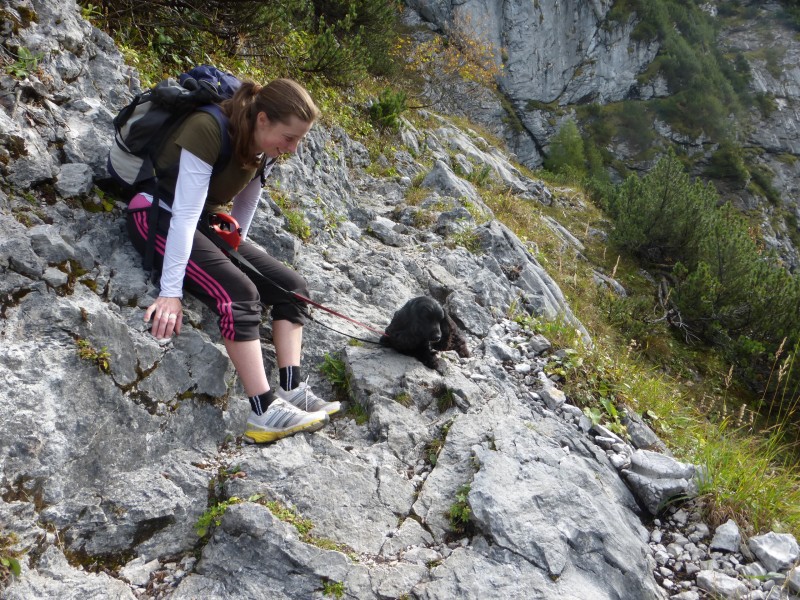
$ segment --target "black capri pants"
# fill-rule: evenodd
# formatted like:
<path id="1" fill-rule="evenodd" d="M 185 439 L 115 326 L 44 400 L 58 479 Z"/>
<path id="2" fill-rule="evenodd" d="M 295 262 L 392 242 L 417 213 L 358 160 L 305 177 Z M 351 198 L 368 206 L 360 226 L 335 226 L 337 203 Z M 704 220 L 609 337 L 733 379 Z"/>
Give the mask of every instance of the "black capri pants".
<path id="1" fill-rule="evenodd" d="M 226 256 L 223 251 L 202 233 L 196 229 L 184 280 L 184 288 L 200 299 L 218 315 L 220 331 L 224 338 L 235 341 L 248 341 L 258 339 L 263 304 L 271 306 L 272 320 L 286 320 L 302 325 L 306 323 L 303 303 L 287 292 L 294 292 L 307 298 L 309 294 L 306 280 L 295 271 L 251 243 L 243 240 L 237 251 L 262 273 L 268 281 L 249 276 Z M 128 235 L 135 248 L 144 256 L 148 235 L 148 202 L 138 194 L 130 201 L 127 219 Z M 161 270 L 171 215 L 168 211 L 160 209 L 154 255 L 154 267 Z"/>

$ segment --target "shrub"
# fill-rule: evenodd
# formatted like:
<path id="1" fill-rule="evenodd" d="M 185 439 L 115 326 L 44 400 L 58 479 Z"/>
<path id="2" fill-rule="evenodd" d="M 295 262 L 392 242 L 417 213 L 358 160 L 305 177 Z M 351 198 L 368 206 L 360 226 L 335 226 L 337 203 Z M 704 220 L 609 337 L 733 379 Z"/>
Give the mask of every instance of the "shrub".
<path id="1" fill-rule="evenodd" d="M 643 178 L 629 177 L 609 199 L 609 211 L 616 222 L 612 240 L 647 261 L 671 270 L 673 285 L 671 300 L 680 313 L 681 320 L 692 333 L 721 348 L 730 360 L 757 378 L 757 371 L 766 369 L 763 359 L 754 365 L 751 349 L 756 342 L 772 352 L 785 337 L 793 345 L 800 337 L 800 316 L 795 308 L 800 304 L 800 277 L 790 274 L 775 258 L 764 252 L 741 214 L 728 204 L 718 207 L 718 197 L 711 186 L 690 179 L 672 152 Z M 736 340 L 748 340 L 744 347 Z"/>
<path id="2" fill-rule="evenodd" d="M 707 168 L 705 174 L 710 177 L 729 181 L 743 187 L 748 182 L 750 175 L 745 165 L 741 148 L 730 143 L 723 143 L 716 152 L 712 155 Z"/>
<path id="3" fill-rule="evenodd" d="M 471 487 L 468 483 L 457 489 L 455 502 L 451 506 L 448 512 L 449 519 L 452 530 L 457 533 L 464 533 L 467 529 L 470 523 L 471 509 L 468 502 L 468 497 Z"/>
<path id="4" fill-rule="evenodd" d="M 398 131 L 400 127 L 400 116 L 407 108 L 407 96 L 404 92 L 400 91 L 395 92 L 387 88 L 382 91 L 376 101 L 370 106 L 369 111 L 370 119 L 376 126 L 382 130 Z"/>
<path id="5" fill-rule="evenodd" d="M 667 156 L 658 162 L 655 168 L 642 178 L 630 176 L 613 193 L 609 199 L 609 211 L 615 222 L 615 228 L 611 238 L 613 242 L 641 257 L 656 262 L 685 259 L 687 254 L 691 254 L 697 243 L 703 218 L 712 211 L 717 201 L 717 195 L 713 188 L 696 180 L 692 182 L 674 153 L 670 151 Z"/>
<path id="6" fill-rule="evenodd" d="M 549 152 L 544 161 L 544 167 L 549 171 L 559 174 L 572 170 L 580 174 L 586 173 L 586 159 L 583 142 L 577 126 L 574 120 L 568 119 L 561 126 L 555 136 L 551 139 Z"/>
<path id="7" fill-rule="evenodd" d="M 84 1 L 84 10 L 120 44 L 148 55 L 149 62 L 159 61 L 164 72 L 181 70 L 193 63 L 206 61 L 208 56 L 223 57 L 230 62 L 244 57 L 252 66 L 275 73 L 275 63 L 281 63 L 281 71 L 295 77 L 304 73 L 318 74 L 336 83 L 347 84 L 357 81 L 367 73 L 386 75 L 395 70 L 395 60 L 391 53 L 397 33 L 398 10 L 395 3 L 382 0 L 288 0 L 284 2 L 262 2 L 258 0 L 186 0 L 180 3 L 145 0 L 133 3 L 128 0 L 104 0 L 102 12 Z"/>

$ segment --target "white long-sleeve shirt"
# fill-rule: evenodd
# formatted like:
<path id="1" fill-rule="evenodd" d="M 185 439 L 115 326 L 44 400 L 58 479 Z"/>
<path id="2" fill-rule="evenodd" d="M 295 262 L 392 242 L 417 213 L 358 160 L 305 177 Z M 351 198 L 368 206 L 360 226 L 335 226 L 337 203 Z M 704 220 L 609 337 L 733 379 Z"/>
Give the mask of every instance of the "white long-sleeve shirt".
<path id="1" fill-rule="evenodd" d="M 161 289 L 159 296 L 183 298 L 183 282 L 197 225 L 203 211 L 213 167 L 187 150 L 181 149 L 179 169 L 172 208 L 160 202 L 161 207 L 172 211 L 172 216 L 165 249 L 160 285 Z M 242 240 L 246 238 L 260 198 L 262 176 L 257 176 L 238 194 L 234 197 L 231 214 L 237 221 L 242 229 Z M 272 165 L 268 163 L 265 174 L 269 172 Z"/>

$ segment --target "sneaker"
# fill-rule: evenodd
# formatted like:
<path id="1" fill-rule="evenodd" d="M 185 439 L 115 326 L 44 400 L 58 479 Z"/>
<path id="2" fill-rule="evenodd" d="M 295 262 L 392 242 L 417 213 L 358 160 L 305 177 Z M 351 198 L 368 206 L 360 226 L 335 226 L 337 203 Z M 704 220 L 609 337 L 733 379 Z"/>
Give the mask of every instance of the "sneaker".
<path id="1" fill-rule="evenodd" d="M 277 388 L 276 395 L 296 407 L 308 412 L 323 411 L 329 415 L 336 413 L 340 410 L 340 401 L 328 402 L 317 396 L 313 393 L 307 385 L 307 382 L 303 382 L 295 389 L 287 391 L 280 387 Z"/>
<path id="2" fill-rule="evenodd" d="M 257 443 L 271 442 L 302 431 L 313 432 L 322 428 L 329 420 L 327 414 L 323 411 L 306 412 L 288 403 L 279 397 L 274 400 L 262 415 L 257 415 L 251 411 L 246 426 L 245 437 L 246 441 Z"/>

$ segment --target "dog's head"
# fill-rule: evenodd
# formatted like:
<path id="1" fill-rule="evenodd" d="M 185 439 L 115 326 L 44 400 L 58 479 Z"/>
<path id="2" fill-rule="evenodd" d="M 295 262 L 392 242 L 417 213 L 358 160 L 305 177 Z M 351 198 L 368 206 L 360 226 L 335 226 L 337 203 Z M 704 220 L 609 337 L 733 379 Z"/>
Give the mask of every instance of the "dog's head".
<path id="1" fill-rule="evenodd" d="M 395 313 L 389 326 L 386 330 L 389 339 L 383 341 L 388 345 L 400 350 L 438 342 L 443 336 L 441 323 L 445 318 L 445 312 L 436 300 L 425 296 L 420 296 L 410 300 L 399 310 Z"/>
<path id="2" fill-rule="evenodd" d="M 403 309 L 408 311 L 411 328 L 415 330 L 415 334 L 419 340 L 431 343 L 437 343 L 442 337 L 442 330 L 441 326 L 442 322 L 445 318 L 445 314 L 443 309 L 437 301 L 427 296 L 421 296 L 413 299 L 406 303 Z"/>

